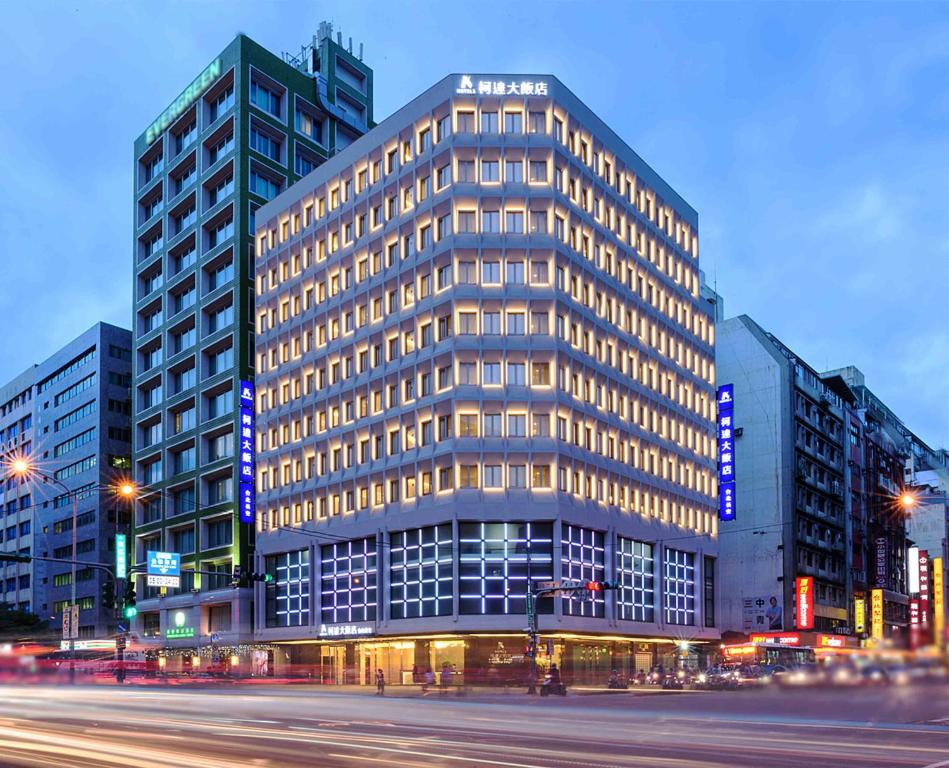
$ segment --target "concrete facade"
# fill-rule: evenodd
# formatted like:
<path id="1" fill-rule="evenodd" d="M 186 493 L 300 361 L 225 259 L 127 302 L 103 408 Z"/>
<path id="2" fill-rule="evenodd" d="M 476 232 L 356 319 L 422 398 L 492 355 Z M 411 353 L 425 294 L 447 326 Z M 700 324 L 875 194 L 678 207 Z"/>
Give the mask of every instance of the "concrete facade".
<path id="1" fill-rule="evenodd" d="M 257 572 L 272 572 L 277 580 L 257 592 L 257 641 L 312 641 L 280 647 L 275 663 L 300 663 L 337 679 L 337 666 L 355 667 L 358 683 L 377 665 L 391 673 L 440 664 L 446 643 L 465 647 L 450 663 L 496 674 L 513 656 L 522 661 L 526 589 L 548 579 L 618 580 L 622 587 L 587 600 L 542 600 L 539 619 L 553 655 L 575 674 L 594 674 L 616 654 L 654 664 L 658 642 L 675 651 L 677 641 L 707 642 L 718 639 L 714 438 L 713 322 L 699 298 L 696 212 L 555 77 L 522 75 L 450 76 L 439 82 L 260 211 L 257 220 Z"/>

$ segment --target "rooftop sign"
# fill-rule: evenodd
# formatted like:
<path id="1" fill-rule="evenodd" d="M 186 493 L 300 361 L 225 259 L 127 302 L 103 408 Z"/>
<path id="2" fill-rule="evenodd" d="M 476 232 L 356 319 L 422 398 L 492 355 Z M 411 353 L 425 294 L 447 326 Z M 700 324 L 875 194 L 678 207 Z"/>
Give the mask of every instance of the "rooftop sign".
<path id="1" fill-rule="evenodd" d="M 222 67 L 221 59 L 219 57 L 207 67 L 169 106 L 146 131 L 146 143 L 150 144 L 201 95 L 220 75 Z"/>
<path id="2" fill-rule="evenodd" d="M 502 96 L 509 95 L 532 96 L 548 96 L 548 83 L 544 81 L 530 81 L 526 80 L 512 81 L 481 79 L 475 81 L 471 75 L 462 75 L 455 92 L 459 95 L 467 95 Z"/>

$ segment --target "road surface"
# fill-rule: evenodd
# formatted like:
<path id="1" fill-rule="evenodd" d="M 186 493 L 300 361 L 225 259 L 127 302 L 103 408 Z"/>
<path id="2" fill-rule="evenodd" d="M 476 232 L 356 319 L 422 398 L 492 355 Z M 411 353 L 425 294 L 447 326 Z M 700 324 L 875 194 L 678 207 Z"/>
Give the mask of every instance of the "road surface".
<path id="1" fill-rule="evenodd" d="M 594 768 L 640 766 L 663 768 L 818 768 L 924 768 L 949 767 L 949 693 L 944 686 L 880 691 L 691 693 L 665 696 L 601 695 L 539 700 L 517 695 L 459 699 L 390 696 L 379 698 L 365 692 L 334 693 L 323 689 L 230 687 L 220 689 L 5 686 L 0 687 L 0 766 L 126 766 L 130 768 L 202 768 L 319 766 L 489 768 Z M 887 711 L 887 702 L 902 694 L 917 702 L 915 707 L 897 707 L 885 723 L 863 712 Z"/>

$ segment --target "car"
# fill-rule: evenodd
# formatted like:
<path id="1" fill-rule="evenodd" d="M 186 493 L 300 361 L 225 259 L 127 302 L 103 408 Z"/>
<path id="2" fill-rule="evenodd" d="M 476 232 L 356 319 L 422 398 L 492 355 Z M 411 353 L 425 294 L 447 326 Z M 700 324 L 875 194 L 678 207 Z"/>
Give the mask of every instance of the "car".
<path id="1" fill-rule="evenodd" d="M 881 666 L 871 664 L 862 668 L 861 673 L 861 683 L 864 685 L 884 685 L 889 682 L 887 673 L 885 668 Z"/>

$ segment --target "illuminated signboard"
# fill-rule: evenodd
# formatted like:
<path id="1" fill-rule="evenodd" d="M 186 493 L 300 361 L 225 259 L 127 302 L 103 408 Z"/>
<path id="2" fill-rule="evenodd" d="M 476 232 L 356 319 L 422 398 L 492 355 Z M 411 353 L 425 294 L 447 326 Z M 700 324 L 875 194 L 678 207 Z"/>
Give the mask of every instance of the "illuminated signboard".
<path id="1" fill-rule="evenodd" d="M 845 637 L 837 635 L 817 634 L 817 644 L 819 647 L 836 648 L 841 648 L 848 644 Z"/>
<path id="2" fill-rule="evenodd" d="M 116 534 L 116 539 L 115 543 L 116 555 L 115 575 L 117 579 L 123 579 L 127 578 L 127 540 L 125 534 Z"/>
<path id="3" fill-rule="evenodd" d="M 544 81 L 507 81 L 492 79 L 479 79 L 476 83 L 472 75 L 462 75 L 455 92 L 459 95 L 465 95 L 504 96 L 509 95 L 532 96 L 548 96 L 548 83 Z"/>
<path id="4" fill-rule="evenodd" d="M 179 610 L 174 613 L 173 618 L 175 626 L 166 630 L 165 635 L 167 639 L 180 639 L 193 638 L 195 635 L 195 627 L 185 626 L 187 616 L 185 612 Z"/>
<path id="5" fill-rule="evenodd" d="M 171 552 L 147 551 L 147 565 L 146 584 L 150 586 L 169 587 L 176 588 L 180 587 L 180 554 Z"/>
<path id="6" fill-rule="evenodd" d="M 862 597 L 856 597 L 854 603 L 854 633 L 861 634 L 866 631 L 866 600 Z"/>
<path id="7" fill-rule="evenodd" d="M 928 550 L 920 550 L 918 556 L 919 584 L 919 624 L 922 629 L 928 629 L 929 624 L 930 584 L 930 574 Z"/>
<path id="8" fill-rule="evenodd" d="M 934 637 L 938 645 L 942 644 L 944 638 L 945 626 L 945 617 L 943 559 L 942 557 L 935 557 L 932 562 L 932 587 L 933 619 Z"/>
<path id="9" fill-rule="evenodd" d="M 872 589 L 871 594 L 871 637 L 876 640 L 882 640 L 884 635 L 883 621 L 884 617 L 884 610 L 883 589 Z"/>
<path id="10" fill-rule="evenodd" d="M 320 625 L 320 637 L 353 637 L 374 635 L 375 629 L 373 625 L 341 624 L 333 624 L 329 625 Z"/>
<path id="11" fill-rule="evenodd" d="M 920 592 L 919 553 L 919 547 L 910 547 L 907 552 L 907 564 L 908 590 L 910 594 L 916 594 Z"/>
<path id="12" fill-rule="evenodd" d="M 773 643 L 790 646 L 797 646 L 801 645 L 801 636 L 797 633 L 762 633 L 758 634 L 750 634 L 749 641 L 754 644 L 767 643 Z"/>
<path id="13" fill-rule="evenodd" d="M 796 582 L 796 593 L 797 597 L 796 606 L 796 625 L 799 630 L 813 629 L 814 625 L 814 610 L 813 577 L 797 577 Z"/>
<path id="14" fill-rule="evenodd" d="M 736 515 L 735 478 L 734 445 L 734 400 L 732 384 L 725 384 L 718 388 L 717 396 L 718 412 L 718 441 L 720 520 L 725 521 L 733 521 Z"/>
<path id="15" fill-rule="evenodd" d="M 887 540 L 882 537 L 875 539 L 875 587 L 884 588 L 887 586 L 887 559 L 888 553 Z"/>
<path id="16" fill-rule="evenodd" d="M 216 59 L 183 91 L 146 131 L 146 143 L 150 144 L 200 96 L 221 74 L 222 64 L 220 59 Z"/>
<path id="17" fill-rule="evenodd" d="M 241 380 L 240 385 L 240 430 L 239 453 L 239 517 L 242 523 L 253 524 L 255 520 L 255 392 L 253 383 Z"/>

